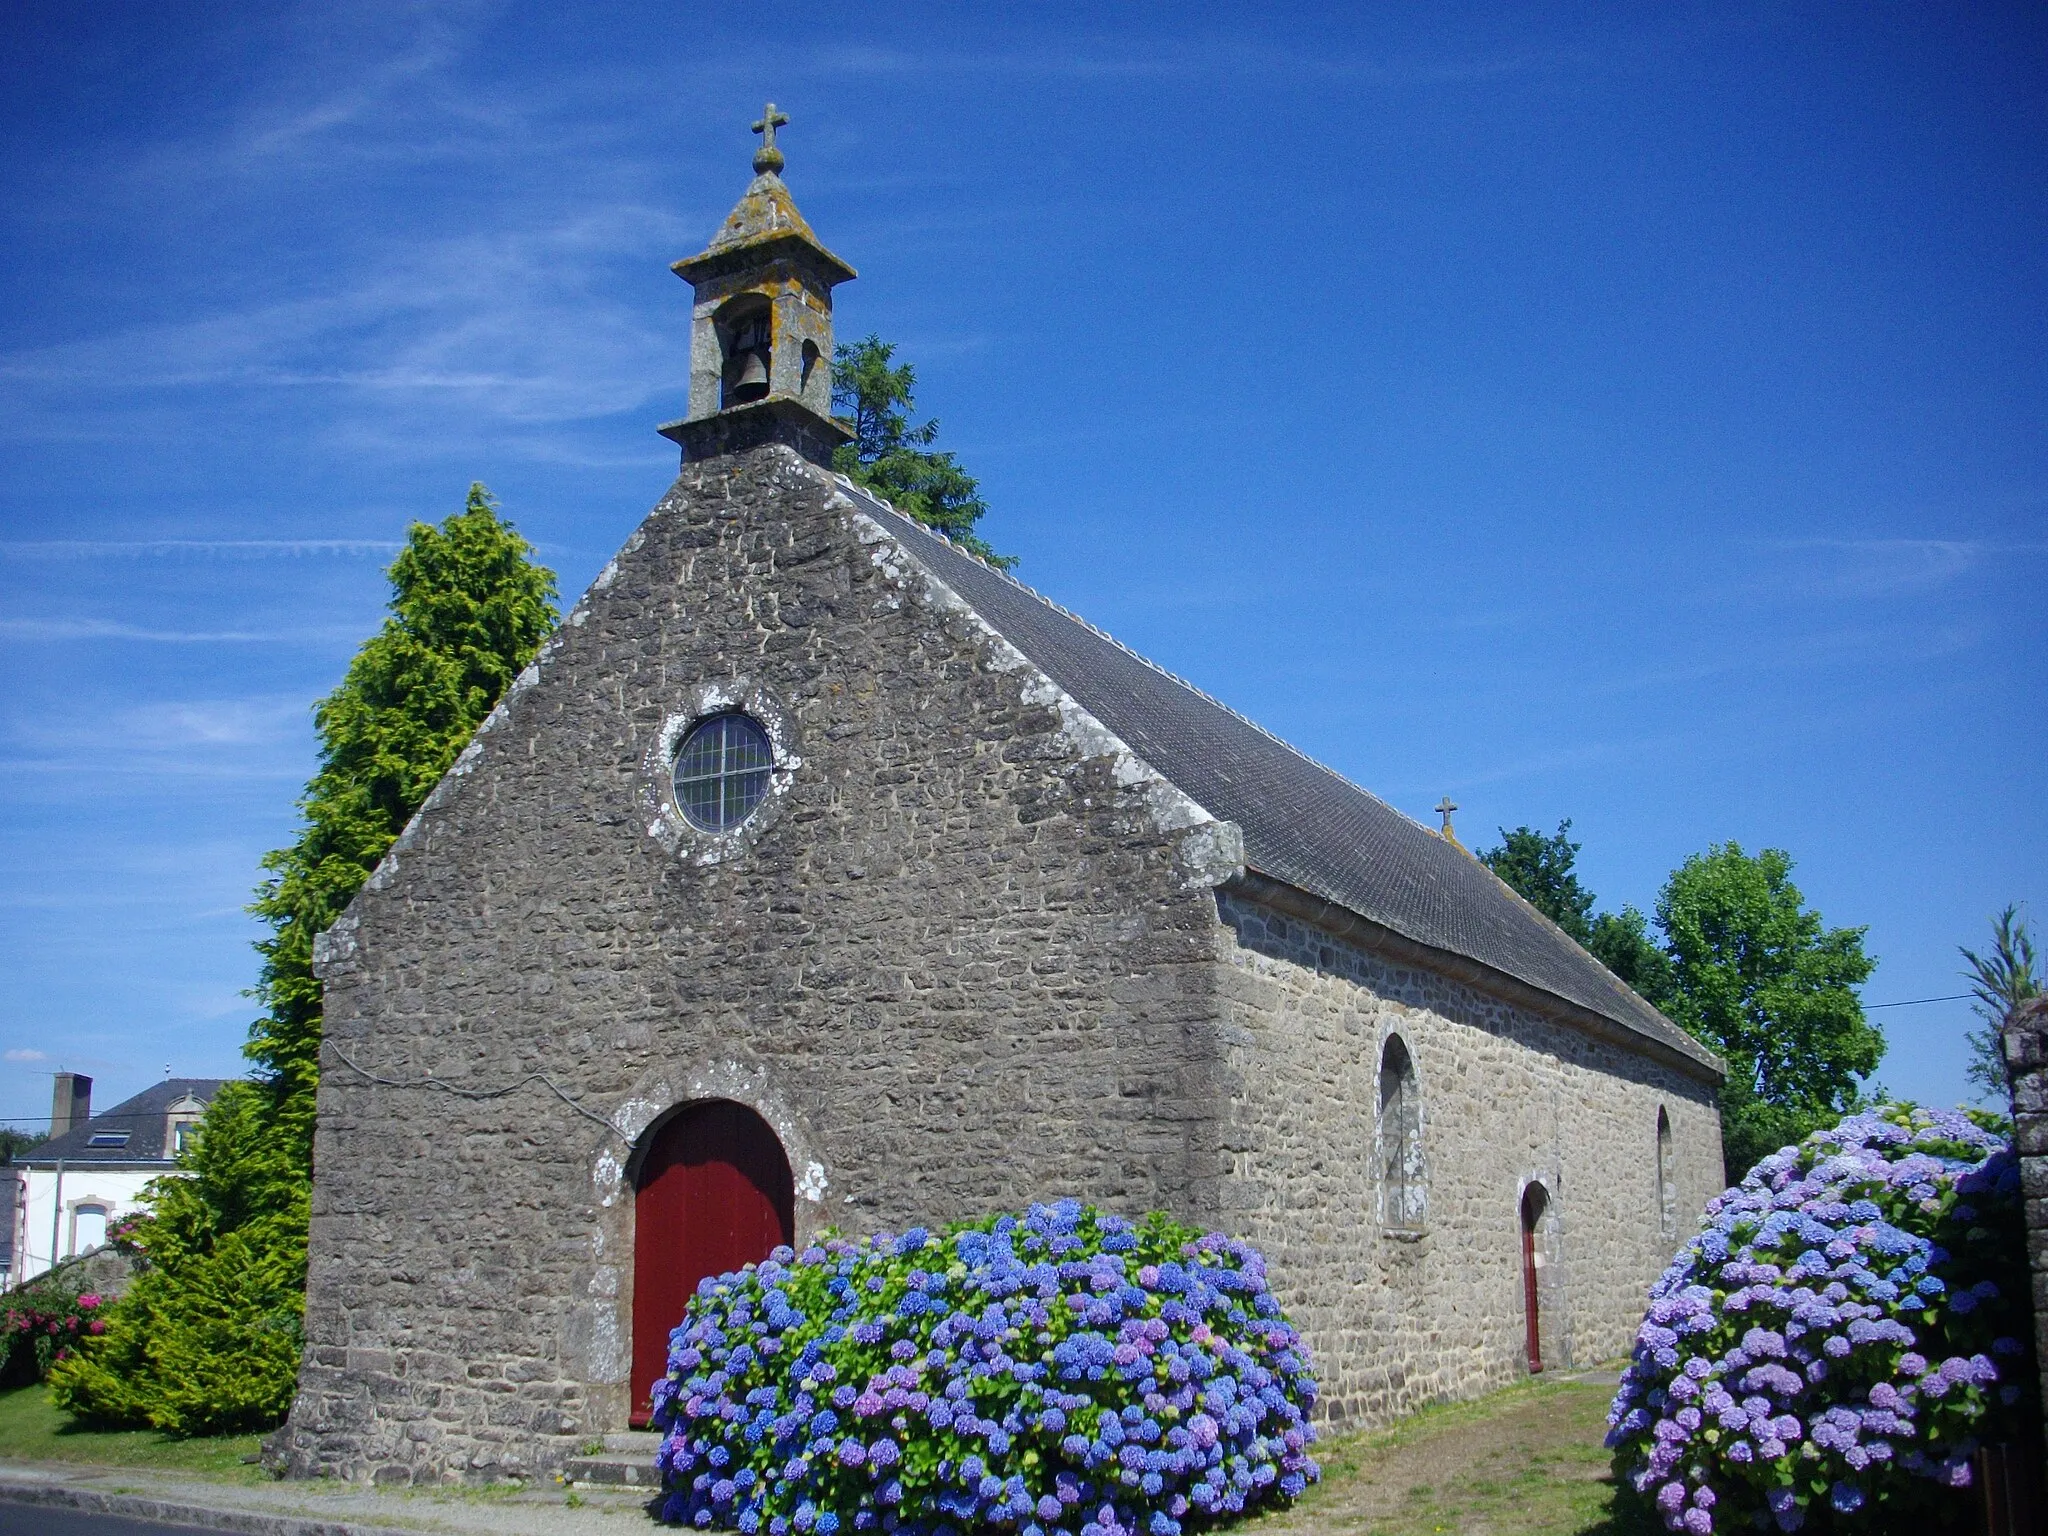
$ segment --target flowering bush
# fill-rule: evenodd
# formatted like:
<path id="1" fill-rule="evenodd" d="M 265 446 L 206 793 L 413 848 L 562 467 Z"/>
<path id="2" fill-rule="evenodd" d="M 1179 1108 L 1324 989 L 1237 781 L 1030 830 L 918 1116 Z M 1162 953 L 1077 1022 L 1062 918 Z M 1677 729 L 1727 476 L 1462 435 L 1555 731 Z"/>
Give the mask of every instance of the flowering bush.
<path id="1" fill-rule="evenodd" d="M 1739 1185 L 1708 1204 L 1706 1223 L 1659 1280 L 1609 1419 L 1617 1473 L 1653 1502 L 1667 1528 L 1696 1533 L 1747 1528 L 1797 1530 L 1806 1522 L 1855 1529 L 1900 1529 L 1900 1517 L 1949 1502 L 1944 1490 L 1969 1484 L 1969 1459 L 1982 1439 L 2036 1437 L 2018 1173 L 2010 1148 L 1962 1115 L 1895 1105 L 1854 1117 L 1760 1161 Z"/>
<path id="2" fill-rule="evenodd" d="M 703 1282 L 672 1342 L 668 1375 L 654 1390 L 667 1520 L 780 1536 L 875 1530 L 925 1536 L 1008 1529 L 1024 1536 L 1182 1536 L 1262 1504 L 1291 1499 L 1318 1475 L 1308 1414 L 1316 1391 L 1303 1347 L 1267 1286 L 1262 1257 L 1242 1243 L 1176 1226 L 1157 1214 L 1136 1225 L 1069 1200 L 956 1228 L 778 1251 L 761 1265 Z"/>
<path id="3" fill-rule="evenodd" d="M 56 1286 L 34 1285 L 18 1291 L 0 1301 L 0 1383 L 12 1385 L 42 1380 L 54 1362 L 68 1358 L 80 1339 L 105 1333 L 106 1324 L 99 1314 L 105 1298 L 95 1293 L 81 1293 Z"/>

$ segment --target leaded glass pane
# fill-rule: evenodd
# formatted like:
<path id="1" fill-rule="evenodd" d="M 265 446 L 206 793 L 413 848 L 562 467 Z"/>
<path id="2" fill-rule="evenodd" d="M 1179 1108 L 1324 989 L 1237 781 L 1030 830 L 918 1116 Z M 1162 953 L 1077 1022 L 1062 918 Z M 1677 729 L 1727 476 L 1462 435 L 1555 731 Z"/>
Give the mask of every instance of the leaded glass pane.
<path id="1" fill-rule="evenodd" d="M 742 823 L 766 796 L 773 763 L 772 749 L 761 726 L 742 714 L 724 714 L 703 721 L 691 731 L 677 757 L 674 776 L 677 805 L 691 825 L 710 832 L 727 832 Z"/>

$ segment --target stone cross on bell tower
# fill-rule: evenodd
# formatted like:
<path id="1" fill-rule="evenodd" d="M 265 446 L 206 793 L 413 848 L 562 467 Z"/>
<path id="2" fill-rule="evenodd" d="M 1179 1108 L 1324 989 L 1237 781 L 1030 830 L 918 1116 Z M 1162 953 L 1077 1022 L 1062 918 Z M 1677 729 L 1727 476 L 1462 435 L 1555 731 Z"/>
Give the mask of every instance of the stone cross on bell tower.
<path id="1" fill-rule="evenodd" d="M 833 450 L 853 435 L 831 415 L 832 288 L 858 274 L 822 244 L 801 215 L 780 175 L 786 159 L 776 141 L 776 129 L 790 122 L 771 102 L 752 129 L 763 138 L 752 160 L 756 175 L 706 250 L 671 266 L 695 291 L 691 340 L 690 394 L 687 415 L 658 429 L 682 447 L 686 459 L 700 459 L 772 441 L 784 441 L 815 462 L 828 464 Z"/>

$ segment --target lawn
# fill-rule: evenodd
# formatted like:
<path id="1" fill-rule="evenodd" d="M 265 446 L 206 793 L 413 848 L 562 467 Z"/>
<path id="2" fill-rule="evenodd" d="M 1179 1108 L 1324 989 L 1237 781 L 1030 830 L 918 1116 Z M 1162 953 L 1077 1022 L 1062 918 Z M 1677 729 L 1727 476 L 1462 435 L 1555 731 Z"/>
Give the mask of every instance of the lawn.
<path id="1" fill-rule="evenodd" d="M 182 1439 L 151 1430 L 92 1430 L 78 1428 L 50 1402 L 47 1387 L 35 1385 L 0 1392 L 0 1459 L 77 1462 L 158 1470 L 242 1483 L 268 1482 L 268 1473 L 248 1459 L 256 1454 L 260 1437 L 254 1434 Z"/>
<path id="2" fill-rule="evenodd" d="M 1255 1518 L 1241 1527 L 1250 1536 L 1540 1536 L 1652 1536 L 1653 1529 L 1616 1516 L 1603 1436 L 1612 1378 L 1602 1381 L 1547 1380 L 1516 1385 L 1479 1400 L 1430 1408 L 1379 1431 L 1328 1438 L 1316 1448 L 1325 1476 L 1292 1510 Z M 74 1428 L 39 1385 L 0 1393 L 0 1459 L 80 1462 L 156 1470 L 243 1483 L 267 1482 L 267 1474 L 252 1462 L 260 1438 L 254 1435 L 182 1440 L 152 1431 L 99 1431 Z"/>
<path id="3" fill-rule="evenodd" d="M 1511 1387 L 1476 1401 L 1429 1408 L 1382 1430 L 1326 1439 L 1316 1447 L 1325 1477 L 1291 1510 L 1255 1519 L 1244 1528 L 1258 1536 L 1392 1536 L 1538 1536 L 1647 1536 L 1656 1529 L 1616 1513 L 1603 1436 L 1614 1385 L 1611 1377 L 1599 1381 L 1545 1380 Z"/>

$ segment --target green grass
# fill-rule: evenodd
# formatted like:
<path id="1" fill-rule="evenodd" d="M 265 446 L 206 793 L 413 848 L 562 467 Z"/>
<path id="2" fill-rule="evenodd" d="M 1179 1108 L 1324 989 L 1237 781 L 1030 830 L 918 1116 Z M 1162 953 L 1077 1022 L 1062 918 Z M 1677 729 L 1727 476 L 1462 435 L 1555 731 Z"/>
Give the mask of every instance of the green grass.
<path id="1" fill-rule="evenodd" d="M 1246 1521 L 1247 1536 L 1555 1536 L 1651 1536 L 1616 1511 L 1602 1440 L 1611 1385 L 1552 1379 L 1515 1385 L 1477 1400 L 1427 1408 L 1379 1431 L 1328 1438 L 1316 1447 L 1325 1476 L 1294 1508 Z M 104 1431 L 77 1428 L 50 1403 L 45 1387 L 0 1391 L 0 1459 L 86 1463 L 251 1484 L 267 1481 L 268 1473 L 243 1459 L 256 1454 L 258 1435 L 182 1440 L 153 1431 Z M 487 1500 L 518 1495 L 517 1487 L 434 1489 L 435 1495 Z"/>
<path id="2" fill-rule="evenodd" d="M 48 1462 L 74 1462 L 172 1472 L 192 1476 L 250 1484 L 269 1481 L 268 1472 L 245 1459 L 256 1455 L 260 1438 L 257 1434 L 181 1439 L 153 1430 L 101 1430 L 80 1428 L 50 1402 L 47 1387 L 36 1385 L 0 1392 L 0 1459 Z"/>
<path id="3" fill-rule="evenodd" d="M 1612 1385 L 1551 1379 L 1515 1385 L 1477 1400 L 1429 1407 L 1375 1432 L 1331 1437 L 1315 1448 L 1325 1476 L 1291 1510 L 1258 1517 L 1246 1524 L 1256 1536 L 1437 1536 L 1441 1533 L 1483 1533 L 1487 1536 L 1636 1536 L 1649 1530 L 1615 1509 L 1615 1488 L 1607 1474 L 1609 1453 L 1601 1446 Z"/>

